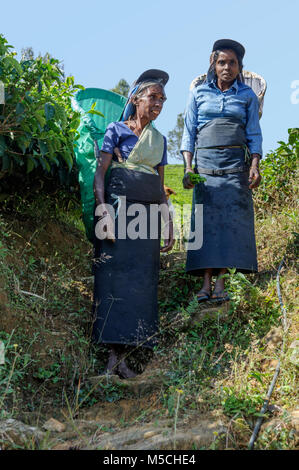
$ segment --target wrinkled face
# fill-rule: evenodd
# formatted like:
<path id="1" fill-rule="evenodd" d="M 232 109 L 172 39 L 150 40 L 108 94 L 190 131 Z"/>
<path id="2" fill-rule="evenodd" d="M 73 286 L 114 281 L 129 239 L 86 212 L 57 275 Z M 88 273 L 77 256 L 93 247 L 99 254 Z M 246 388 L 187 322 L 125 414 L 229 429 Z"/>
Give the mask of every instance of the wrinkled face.
<path id="1" fill-rule="evenodd" d="M 236 78 L 240 72 L 238 60 L 236 55 L 233 50 L 225 50 L 220 53 L 216 61 L 215 67 L 215 71 L 218 78 L 224 82 L 233 82 Z"/>
<path id="2" fill-rule="evenodd" d="M 157 118 L 161 111 L 166 98 L 163 87 L 158 84 L 157 85 L 153 85 L 146 88 L 142 96 L 137 99 L 135 104 L 136 106 L 136 111 L 138 116 L 143 118 L 147 118 L 149 120 L 154 120 Z"/>

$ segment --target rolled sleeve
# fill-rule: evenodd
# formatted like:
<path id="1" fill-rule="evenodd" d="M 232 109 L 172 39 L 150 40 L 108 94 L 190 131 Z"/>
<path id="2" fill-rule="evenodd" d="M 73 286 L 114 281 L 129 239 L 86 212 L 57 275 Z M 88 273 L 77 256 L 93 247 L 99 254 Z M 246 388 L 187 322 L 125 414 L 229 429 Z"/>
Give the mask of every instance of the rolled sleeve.
<path id="1" fill-rule="evenodd" d="M 112 123 L 107 126 L 102 145 L 101 150 L 102 151 L 111 154 L 113 154 L 114 148 L 117 147 L 118 143 L 119 137 L 116 131 L 116 129 L 114 123 Z"/>
<path id="2" fill-rule="evenodd" d="M 186 109 L 184 120 L 184 128 L 181 145 L 181 150 L 180 148 L 181 153 L 184 151 L 188 151 L 194 154 L 196 137 L 197 133 L 198 117 L 198 112 L 196 100 L 194 93 L 194 89 L 190 93 Z"/>
<path id="3" fill-rule="evenodd" d="M 246 134 L 247 144 L 251 154 L 259 154 L 262 158 L 262 135 L 260 126 L 259 121 L 259 104 L 258 99 L 253 92 L 249 99 L 247 110 L 247 115 Z"/>

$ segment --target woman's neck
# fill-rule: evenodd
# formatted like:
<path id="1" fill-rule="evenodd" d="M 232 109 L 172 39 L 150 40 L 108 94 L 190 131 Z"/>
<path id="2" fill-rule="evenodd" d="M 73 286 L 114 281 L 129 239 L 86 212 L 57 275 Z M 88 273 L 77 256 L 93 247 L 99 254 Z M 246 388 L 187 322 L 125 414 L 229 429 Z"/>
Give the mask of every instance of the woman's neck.
<path id="1" fill-rule="evenodd" d="M 128 127 L 137 135 L 140 136 L 143 130 L 150 121 L 146 118 L 137 114 L 134 115 L 134 116 L 130 118 L 127 122 Z"/>
<path id="2" fill-rule="evenodd" d="M 235 80 L 229 82 L 223 81 L 222 80 L 218 78 L 217 80 L 217 84 L 218 88 L 222 91 L 226 91 L 231 87 Z"/>

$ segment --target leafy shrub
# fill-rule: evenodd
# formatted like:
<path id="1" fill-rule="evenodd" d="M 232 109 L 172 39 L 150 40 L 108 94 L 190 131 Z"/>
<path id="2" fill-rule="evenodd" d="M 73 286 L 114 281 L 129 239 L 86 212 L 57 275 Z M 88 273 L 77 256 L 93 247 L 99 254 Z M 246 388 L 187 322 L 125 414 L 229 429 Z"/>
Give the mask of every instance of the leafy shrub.
<path id="1" fill-rule="evenodd" d="M 79 123 L 79 114 L 71 110 L 71 98 L 78 88 L 84 88 L 80 85 L 75 85 L 73 76 L 64 79 L 64 75 L 59 66 L 59 61 L 49 57 L 46 62 L 40 57 L 34 59 L 17 61 L 16 54 L 3 36 L 0 34 L 0 78 L 5 90 L 5 103 L 0 105 L 0 178 L 8 174 L 12 174 L 20 167 L 29 174 L 34 168 L 41 167 L 48 174 L 53 167 L 65 167 L 69 172 L 73 165 L 73 144 L 77 134 L 76 130 Z"/>
<path id="2" fill-rule="evenodd" d="M 278 206 L 283 203 L 289 202 L 293 195 L 294 191 L 293 185 L 295 180 L 296 172 L 298 167 L 299 153 L 299 128 L 295 128 L 291 129 L 288 129 L 289 138 L 287 143 L 281 141 L 277 142 L 281 145 L 273 152 L 270 152 L 261 162 L 262 181 L 257 192 L 254 193 L 256 206 L 259 208 L 266 208 L 273 204 Z"/>
<path id="3" fill-rule="evenodd" d="M 224 391 L 225 396 L 222 402 L 223 408 L 225 413 L 229 416 L 251 416 L 259 416 L 259 412 L 261 407 L 263 403 L 263 397 L 258 393 L 252 394 L 250 397 L 248 394 L 248 390 L 242 392 L 244 393 L 236 393 L 234 389 L 229 387 L 224 387 L 223 391 Z"/>

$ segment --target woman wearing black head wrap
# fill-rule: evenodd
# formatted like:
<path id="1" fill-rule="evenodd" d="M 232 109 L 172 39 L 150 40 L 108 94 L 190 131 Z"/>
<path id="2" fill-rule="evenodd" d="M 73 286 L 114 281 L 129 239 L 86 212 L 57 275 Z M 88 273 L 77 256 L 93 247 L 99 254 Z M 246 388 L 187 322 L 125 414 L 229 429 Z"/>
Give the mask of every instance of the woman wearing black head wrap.
<path id="1" fill-rule="evenodd" d="M 166 148 L 166 140 L 152 125 L 152 121 L 156 119 L 161 111 L 166 98 L 164 88 L 169 76 L 164 71 L 150 70 L 141 75 L 134 84 L 122 117 L 122 121 L 112 123 L 107 127 L 101 151 L 96 146 L 96 153 L 99 161 L 95 177 L 94 189 L 97 206 L 97 216 L 94 270 L 95 275 L 94 296 L 94 314 L 93 337 L 96 342 L 109 345 L 110 353 L 107 371 L 117 373 L 125 379 L 137 375 L 127 366 L 125 346 L 153 348 L 157 341 L 158 319 L 157 290 L 159 270 L 160 238 L 160 218 L 152 219 L 152 208 L 163 202 L 170 231 L 161 252 L 169 251 L 173 245 L 172 223 L 163 189 L 164 167 L 167 163 Z M 139 211 L 140 219 L 135 224 L 135 211 Z M 117 209 L 113 216 L 109 210 L 117 205 Z M 106 179 L 108 168 L 111 172 Z"/>
<path id="2" fill-rule="evenodd" d="M 186 189 L 194 188 L 191 230 L 195 230 L 195 204 L 203 204 L 203 243 L 201 249 L 188 249 L 186 270 L 191 274 L 203 276 L 204 280 L 202 288 L 198 294 L 198 301 L 209 300 L 220 301 L 227 300 L 228 296 L 224 289 L 224 282 L 222 275 L 226 273 L 228 268 L 235 268 L 239 271 L 246 273 L 257 271 L 257 262 L 254 229 L 254 216 L 251 190 L 259 185 L 261 178 L 259 171 L 259 161 L 262 155 L 262 137 L 259 122 L 259 105 L 257 97 L 251 88 L 240 81 L 240 76 L 245 49 L 240 43 L 227 39 L 215 41 L 210 60 L 210 66 L 206 81 L 196 86 L 191 90 L 185 116 L 185 122 L 181 148 L 186 164 L 186 168 L 183 183 Z M 193 185 L 190 179 L 191 173 L 197 173 L 206 178 L 206 182 Z M 213 274 L 218 276 L 213 293 L 211 293 L 211 282 Z M 192 170 L 193 155 L 195 155 L 195 166 Z"/>

